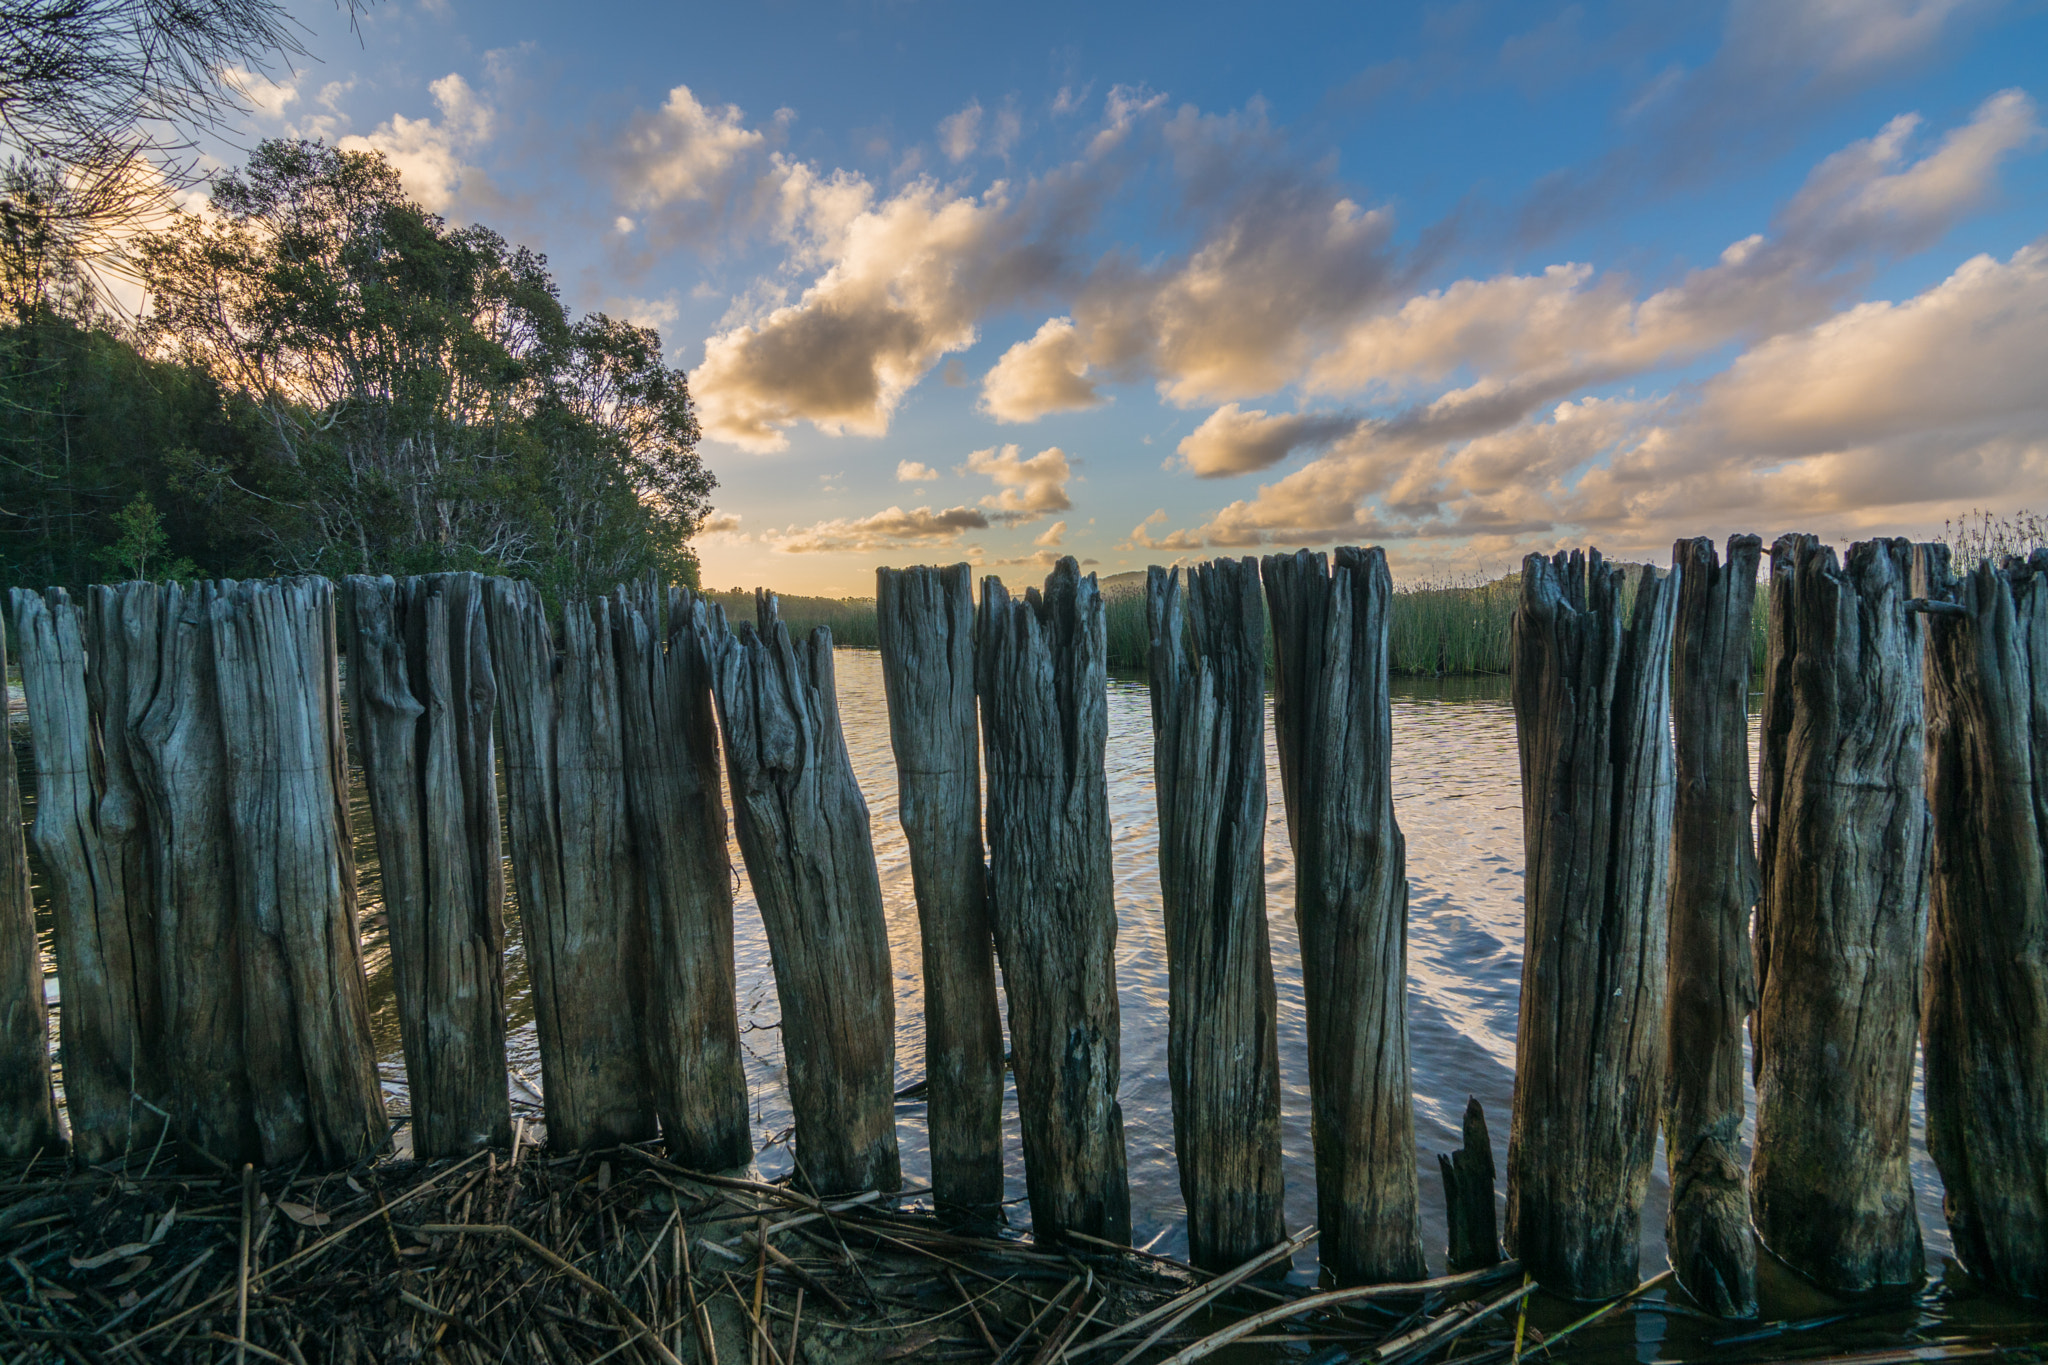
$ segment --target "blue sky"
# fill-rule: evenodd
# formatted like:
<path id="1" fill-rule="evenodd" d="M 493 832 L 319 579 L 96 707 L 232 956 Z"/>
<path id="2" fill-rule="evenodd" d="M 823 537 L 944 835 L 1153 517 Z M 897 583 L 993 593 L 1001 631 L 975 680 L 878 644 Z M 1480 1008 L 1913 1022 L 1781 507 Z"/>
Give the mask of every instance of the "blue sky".
<path id="1" fill-rule="evenodd" d="M 1172 560 L 1346 543 L 1385 543 L 1399 579 L 1504 570 L 1526 552 L 1576 544 L 1661 560 L 1678 534 L 1925 534 L 1973 506 L 2009 511 L 2048 503 L 2048 4 L 1966 0 L 1739 0 L 1732 4 L 965 6 L 916 1 L 705 6 L 385 0 L 352 33 L 327 3 L 302 8 L 313 61 L 253 79 L 245 139 L 289 133 L 384 149 L 425 204 L 546 251 L 571 307 L 651 322 L 692 377 L 720 494 L 700 546 L 707 584 L 867 595 L 875 565 L 972 560 L 1016 583 L 1068 552 L 1106 574 Z"/>

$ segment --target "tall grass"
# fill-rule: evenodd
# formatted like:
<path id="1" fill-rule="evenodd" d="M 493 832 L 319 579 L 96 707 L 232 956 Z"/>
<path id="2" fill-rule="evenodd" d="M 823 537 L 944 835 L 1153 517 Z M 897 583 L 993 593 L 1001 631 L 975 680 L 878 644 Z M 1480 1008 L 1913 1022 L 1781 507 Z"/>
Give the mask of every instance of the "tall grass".
<path id="1" fill-rule="evenodd" d="M 817 625 L 831 628 L 834 645 L 870 649 L 879 647 L 876 604 L 873 598 L 827 598 L 777 594 L 779 616 L 795 639 L 804 639 Z M 755 601 L 751 591 L 702 592 L 701 597 L 722 607 L 735 630 L 740 622 L 755 621 Z"/>
<path id="2" fill-rule="evenodd" d="M 2022 510 L 2009 516 L 1999 517 L 1981 509 L 1944 524 L 1944 539 L 1951 549 L 1954 568 L 1961 570 L 1972 570 L 1982 563 L 2002 564 L 2006 558 L 2026 558 L 2032 551 L 2048 546 L 2048 517 Z"/>

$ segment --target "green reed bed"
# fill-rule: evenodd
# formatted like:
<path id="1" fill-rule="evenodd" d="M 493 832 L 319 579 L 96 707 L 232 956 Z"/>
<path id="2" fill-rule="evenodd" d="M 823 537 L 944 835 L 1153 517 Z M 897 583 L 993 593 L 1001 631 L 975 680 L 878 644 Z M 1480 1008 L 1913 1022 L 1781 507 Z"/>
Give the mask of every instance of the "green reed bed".
<path id="1" fill-rule="evenodd" d="M 835 646 L 873 649 L 879 647 L 876 607 L 874 598 L 827 598 L 777 594 L 779 616 L 795 639 L 804 639 L 813 628 L 822 625 L 830 628 Z M 755 621 L 755 600 L 750 590 L 706 591 L 702 597 L 724 608 L 731 625 Z"/>

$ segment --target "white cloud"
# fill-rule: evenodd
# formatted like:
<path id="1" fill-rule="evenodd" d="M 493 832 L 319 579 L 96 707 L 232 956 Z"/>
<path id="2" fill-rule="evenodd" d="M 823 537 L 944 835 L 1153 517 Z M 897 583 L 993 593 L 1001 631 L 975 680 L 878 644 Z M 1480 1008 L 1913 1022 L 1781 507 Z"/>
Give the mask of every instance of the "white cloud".
<path id="1" fill-rule="evenodd" d="M 459 74 L 451 73 L 431 83 L 429 89 L 442 114 L 439 122 L 396 115 L 366 136 L 343 137 L 338 145 L 344 150 L 382 152 L 401 175 L 408 190 L 424 207 L 435 212 L 447 212 L 464 192 L 489 185 L 482 172 L 464 159 L 491 139 L 496 117 L 491 105 L 476 94 Z"/>
<path id="2" fill-rule="evenodd" d="M 727 189 L 736 169 L 767 142 L 763 132 L 747 127 L 741 110 L 737 106 L 705 107 L 687 85 L 676 85 L 659 110 L 636 112 L 620 139 L 616 155 L 619 192 L 627 205 L 645 210 L 683 201 L 702 201 Z"/>
<path id="3" fill-rule="evenodd" d="M 928 464 L 904 459 L 897 464 L 895 477 L 898 482 L 909 483 L 918 483 L 934 481 L 941 477 L 940 472 Z"/>
<path id="4" fill-rule="evenodd" d="M 983 506 L 995 509 L 1003 520 L 1031 520 L 1043 514 L 1066 510 L 1072 507 L 1065 486 L 1071 475 L 1068 457 L 1059 447 L 1051 447 L 1027 459 L 1022 457 L 1018 445 L 1008 444 L 999 449 L 992 448 L 971 452 L 963 471 L 987 476 L 997 484 L 1001 492 L 980 499 Z"/>
<path id="5" fill-rule="evenodd" d="M 1351 415 L 1330 413 L 1269 414 L 1261 409 L 1244 410 L 1233 402 L 1216 410 L 1177 445 L 1178 463 L 1200 478 L 1216 478 L 1256 471 L 1278 464 L 1298 449 L 1323 447 L 1357 430 L 1362 420 Z"/>
<path id="6" fill-rule="evenodd" d="M 1027 422 L 1051 412 L 1073 411 L 1097 406 L 1107 401 L 1087 375 L 1090 367 L 1072 318 L 1062 317 L 1047 320 L 1032 337 L 1009 346 L 984 378 L 979 408 L 1000 422 Z"/>
<path id="7" fill-rule="evenodd" d="M 1035 546 L 1049 549 L 1058 547 L 1062 545 L 1067 527 L 1066 521 L 1062 520 L 1054 523 L 1032 541 Z"/>
<path id="8" fill-rule="evenodd" d="M 957 163 L 972 155 L 978 146 L 983 110 L 977 99 L 956 112 L 941 119 L 938 128 L 940 146 L 950 161 Z"/>
<path id="9" fill-rule="evenodd" d="M 285 116 L 288 107 L 299 99 L 296 83 L 275 81 L 267 76 L 238 66 L 230 66 L 220 72 L 223 81 L 243 98 L 260 115 L 272 121 L 281 121 Z"/>
<path id="10" fill-rule="evenodd" d="M 910 545 L 952 544 L 968 531 L 988 529 L 990 517 L 976 508 L 957 507 L 937 512 L 926 506 L 909 511 L 895 506 L 867 517 L 822 520 L 806 528 L 791 528 L 783 533 L 766 533 L 761 537 L 782 553 L 837 553 L 860 552 Z"/>
<path id="11" fill-rule="evenodd" d="M 697 531 L 701 535 L 729 535 L 737 533 L 742 519 L 738 513 L 714 512 L 701 523 Z"/>

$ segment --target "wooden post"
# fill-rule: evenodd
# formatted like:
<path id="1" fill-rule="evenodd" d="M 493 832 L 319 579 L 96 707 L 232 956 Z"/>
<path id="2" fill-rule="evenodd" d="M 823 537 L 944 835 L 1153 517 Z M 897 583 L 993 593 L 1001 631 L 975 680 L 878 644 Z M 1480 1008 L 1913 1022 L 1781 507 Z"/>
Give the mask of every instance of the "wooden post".
<path id="1" fill-rule="evenodd" d="M 40 1152 L 60 1152 L 65 1144 L 54 1104 L 49 1057 L 48 1013 L 20 809 L 16 766 L 10 737 L 0 775 L 0 1158 L 23 1159 Z M 0 617 L 0 688 L 7 672 L 7 632 L 4 617 Z"/>
<path id="2" fill-rule="evenodd" d="M 1445 1189 L 1448 1231 L 1448 1266 L 1454 1273 L 1491 1267 L 1502 1259 L 1498 1231 L 1495 1188 L 1497 1172 L 1483 1109 L 1475 1096 L 1469 1096 L 1462 1127 L 1463 1146 L 1455 1153 L 1438 1156 Z"/>
<path id="3" fill-rule="evenodd" d="M 1381 549 L 1338 548 L 1333 573 L 1320 553 L 1265 557 L 1263 575 L 1275 642 L 1275 725 L 1289 833 L 1297 868 L 1296 917 L 1302 954 L 1322 1262 L 1344 1284 L 1420 1279 L 1427 1273 L 1421 1238 L 1408 1050 L 1405 844 L 1393 812 L 1387 637 L 1391 581 Z"/>
<path id="4" fill-rule="evenodd" d="M 1265 613 L 1257 561 L 1248 557 L 1194 567 L 1183 599 L 1177 571 L 1149 568 L 1146 597 L 1161 887 L 1169 971 L 1169 1063 L 1176 1151 L 1194 1265 L 1220 1272 L 1240 1264 L 1285 1238 L 1275 989 L 1266 924 L 1264 831 L 1266 812 L 1264 697 Z"/>
<path id="5" fill-rule="evenodd" d="M 570 603 L 563 613 L 563 649 L 558 656 L 541 594 L 532 583 L 493 578 L 486 593 L 491 653 L 502 713 L 513 860 L 541 1053 L 548 1145 L 564 1153 L 656 1137 L 640 1022 L 645 993 L 646 935 L 638 871 L 632 848 L 617 677 L 607 599 Z"/>
<path id="6" fill-rule="evenodd" d="M 1757 996 L 1748 925 L 1760 886 L 1754 843 L 1747 726 L 1752 617 L 1761 540 L 1753 535 L 1730 536 L 1725 568 L 1708 538 L 1679 540 L 1672 551 L 1681 579 L 1673 648 L 1672 697 L 1676 776 L 1670 892 L 1666 1033 L 1668 1052 L 1667 1158 L 1673 1185 L 1666 1244 L 1679 1281 L 1696 1300 L 1723 1317 L 1751 1317 L 1757 1314 L 1755 1258 L 1741 1130 L 1743 1115 L 1743 1033 Z"/>
<path id="7" fill-rule="evenodd" d="M 479 574 L 441 574 L 407 578 L 352 576 L 347 579 L 351 707 L 376 836 L 411 1108 L 413 1150 L 422 1159 L 464 1155 L 487 1145 L 510 1145 L 510 1118 L 506 1079 L 502 910 L 504 894 L 492 722 L 497 702 Z"/>
<path id="8" fill-rule="evenodd" d="M 1116 919 L 1106 785 L 1106 621 L 1094 574 L 1083 578 L 1073 557 L 1063 557 L 1039 590 L 1012 600 L 997 578 L 985 578 L 976 627 L 976 687 L 982 714 L 993 925 L 1005 986 L 1034 1236 L 1051 1244 L 1071 1230 L 1120 1244 L 1130 1239 L 1130 1206 L 1122 1112 L 1116 1098 L 1120 1071 L 1119 1017 L 1115 978 Z"/>
<path id="9" fill-rule="evenodd" d="M 898 1189 L 901 1183 L 894 1117 L 894 999 L 886 919 L 865 807 L 847 755 L 838 710 L 829 629 L 818 627 L 801 648 L 793 645 L 770 594 L 757 593 L 758 628 L 743 624 L 736 638 L 727 632 L 723 611 L 700 602 L 694 626 L 713 667 L 738 839 L 768 936 L 782 1019 L 782 1041 L 796 1128 L 796 1156 L 808 1185 L 819 1194 Z"/>
<path id="10" fill-rule="evenodd" d="M 982 835 L 979 745 L 974 688 L 972 568 L 962 565 L 877 570 L 878 632 L 898 780 L 900 818 L 907 840 L 919 917 L 925 1005 L 929 1129 L 934 1197 L 941 1206 L 987 1220 L 998 1215 L 1003 1191 L 1002 1130 L 1004 1060 Z"/>
<path id="11" fill-rule="evenodd" d="M 693 629 L 694 597 L 682 589 L 647 586 L 614 597 L 613 622 L 621 699 L 629 815 L 645 893 L 650 974 L 642 1023 L 648 1048 L 650 1092 L 671 1158 L 690 1169 L 713 1171 L 744 1165 L 753 1155 L 736 1003 L 733 897 L 710 670 Z"/>
<path id="12" fill-rule="evenodd" d="M 321 578 L 299 578 L 223 585 L 212 601 L 212 638 L 225 751 L 229 822 L 233 843 L 248 1072 L 255 1125 L 266 1164 L 287 1163 L 307 1154 L 320 1166 L 344 1166 L 380 1150 L 389 1137 L 370 1029 L 356 906 L 354 864 L 347 807 L 347 765 L 341 718 L 332 584 Z"/>
<path id="13" fill-rule="evenodd" d="M 1619 1296 L 1639 1283 L 1640 1212 L 1655 1151 L 1665 1058 L 1662 1039 L 1674 757 L 1670 735 L 1670 652 L 1681 573 L 1642 576 L 1628 624 L 1623 621 L 1623 571 L 1577 552 L 1526 556 L 1513 629 L 1512 688 L 1521 760 L 1526 871 L 1525 937 L 1508 1182 L 1509 1248 L 1545 1288 L 1564 1297 L 1591 1300 Z"/>
<path id="14" fill-rule="evenodd" d="M 87 658 L 81 614 L 62 589 L 51 589 L 46 597 L 17 588 L 12 595 L 37 773 L 36 843 L 49 871 L 62 997 L 60 1039 L 65 1099 L 75 1156 L 90 1165 L 114 1160 L 138 1143 L 153 1140 L 159 1126 L 153 1113 L 130 1102 L 131 1085 L 158 1094 L 156 982 L 146 974 L 155 950 L 145 892 L 123 882 L 124 860 L 101 834 L 101 805 L 106 793 L 105 765 L 87 690 Z"/>
<path id="15" fill-rule="evenodd" d="M 1910 1099 L 1926 928 L 1928 814 L 1923 785 L 1922 632 L 1907 608 L 1911 546 L 1901 539 L 1852 545 L 1844 565 L 1813 536 L 1785 536 L 1772 545 L 1771 627 L 1763 722 L 1759 835 L 1763 888 L 1754 931 L 1760 1002 L 1754 1027 L 1758 1112 L 1751 1180 L 1755 1226 L 1766 1247 L 1828 1290 L 1847 1293 L 1921 1282 L 1925 1266 L 1910 1174 Z"/>
<path id="16" fill-rule="evenodd" d="M 1947 546 L 1925 546 L 1914 588 L 1928 603 L 1926 659 L 1928 790 L 1933 822 L 1932 882 L 1925 1024 L 1927 1145 L 1944 1178 L 1949 1228 L 1962 1265 L 2001 1291 L 2048 1298 L 2048 549 L 1956 577 L 1949 569 Z"/>

